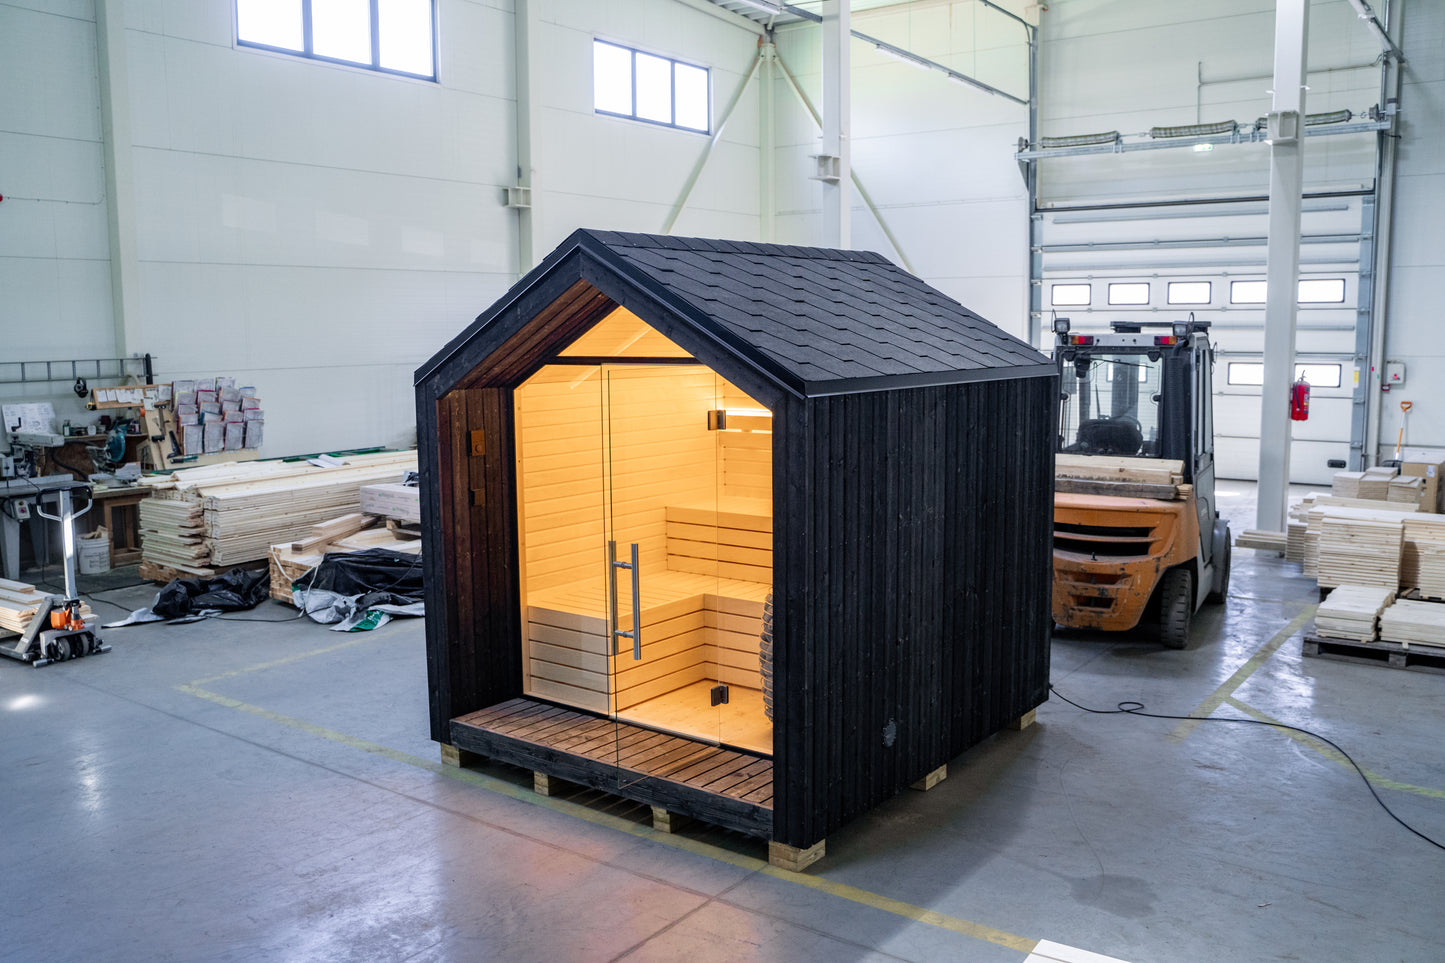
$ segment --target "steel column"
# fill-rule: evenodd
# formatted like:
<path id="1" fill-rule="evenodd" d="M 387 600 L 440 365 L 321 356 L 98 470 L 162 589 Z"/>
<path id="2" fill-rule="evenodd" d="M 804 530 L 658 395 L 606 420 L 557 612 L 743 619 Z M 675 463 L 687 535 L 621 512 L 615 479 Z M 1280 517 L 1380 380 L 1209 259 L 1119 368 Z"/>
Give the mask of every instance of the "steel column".
<path id="1" fill-rule="evenodd" d="M 848 249 L 851 245 L 850 107 L 851 33 L 848 0 L 824 0 L 822 7 L 822 155 L 837 159 L 836 176 L 821 180 L 823 197 L 822 242 L 824 246 Z"/>
<path id="2" fill-rule="evenodd" d="M 1276 6 L 1272 112 L 1269 116 L 1270 142 L 1270 193 L 1266 263 L 1267 292 L 1261 412 L 1257 529 L 1276 531 L 1285 530 L 1290 468 L 1291 424 L 1287 398 L 1293 382 L 1297 312 L 1301 211 L 1302 205 L 1304 119 L 1309 0 L 1278 0 Z"/>
<path id="3" fill-rule="evenodd" d="M 135 226 L 137 222 L 133 168 L 124 0 L 96 0 L 95 11 L 101 123 L 105 169 L 105 196 L 109 243 L 113 322 L 116 355 L 127 355 L 139 343 L 138 326 L 141 312 L 135 303 L 138 289 L 138 259 Z"/>

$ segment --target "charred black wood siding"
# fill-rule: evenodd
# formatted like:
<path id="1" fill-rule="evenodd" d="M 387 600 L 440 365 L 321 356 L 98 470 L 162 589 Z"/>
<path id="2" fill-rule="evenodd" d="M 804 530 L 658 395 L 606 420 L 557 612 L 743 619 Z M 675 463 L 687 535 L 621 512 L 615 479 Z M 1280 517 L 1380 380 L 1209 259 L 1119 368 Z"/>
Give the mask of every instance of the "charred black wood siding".
<path id="1" fill-rule="evenodd" d="M 775 417 L 775 501 L 784 508 L 775 512 L 776 592 L 783 600 L 777 634 L 777 678 L 775 839 L 797 846 L 809 846 L 1046 700 L 1050 620 L 1053 408 L 1054 379 L 1032 378 L 792 401 L 784 418 Z"/>

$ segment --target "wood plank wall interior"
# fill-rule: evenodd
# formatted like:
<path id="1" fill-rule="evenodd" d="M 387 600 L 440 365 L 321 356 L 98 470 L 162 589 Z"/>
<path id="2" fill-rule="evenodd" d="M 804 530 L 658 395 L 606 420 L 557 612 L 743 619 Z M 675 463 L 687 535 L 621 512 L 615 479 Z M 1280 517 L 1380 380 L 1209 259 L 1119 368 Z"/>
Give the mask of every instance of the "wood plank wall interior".
<path id="1" fill-rule="evenodd" d="M 767 432 L 707 431 L 707 411 L 717 408 L 761 408 L 757 402 L 704 366 L 610 366 L 606 368 L 559 365 L 545 367 L 514 392 L 527 636 L 526 687 L 530 693 L 599 712 L 614 712 L 704 679 L 761 689 L 758 655 L 764 587 L 745 599 L 690 590 L 688 602 L 646 603 L 643 613 L 644 662 L 615 661 L 616 681 L 609 679 L 603 555 L 608 511 L 623 558 L 631 541 L 639 542 L 644 590 L 650 598 L 671 567 L 668 544 L 685 534 L 692 555 L 711 553 L 710 576 L 749 577 L 765 585 L 771 583 L 771 521 L 761 521 L 729 535 L 730 526 L 717 527 L 714 505 L 746 499 L 746 510 L 767 518 L 771 511 L 771 435 Z M 671 342 L 615 330 L 629 319 L 614 311 L 611 333 L 575 353 L 611 352 L 628 342 L 660 357 Z M 715 514 L 711 527 L 670 525 L 666 510 L 673 505 L 701 506 Z M 718 554 L 748 552 L 747 564 L 717 572 Z M 687 568 L 678 568 L 673 580 L 682 583 Z"/>
<path id="2" fill-rule="evenodd" d="M 663 358 L 668 357 L 690 357 L 688 352 L 648 325 L 640 318 L 623 307 L 618 307 L 560 353 L 564 357 L 616 358 L 637 357 Z"/>

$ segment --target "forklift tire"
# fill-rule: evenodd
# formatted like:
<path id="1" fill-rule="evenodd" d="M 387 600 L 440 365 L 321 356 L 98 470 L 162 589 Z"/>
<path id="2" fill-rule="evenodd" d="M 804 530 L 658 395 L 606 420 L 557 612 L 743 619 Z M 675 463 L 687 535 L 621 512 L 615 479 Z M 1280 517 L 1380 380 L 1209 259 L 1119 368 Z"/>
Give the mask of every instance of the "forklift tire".
<path id="1" fill-rule="evenodd" d="M 1159 639 L 1164 646 L 1175 649 L 1186 649 L 1192 619 L 1194 597 L 1191 572 L 1185 566 L 1166 571 L 1159 588 Z"/>
<path id="2" fill-rule="evenodd" d="M 1222 573 L 1218 581 L 1220 585 L 1216 591 L 1213 587 L 1207 597 L 1208 603 L 1221 604 L 1225 602 L 1228 593 L 1231 570 L 1232 547 L 1227 539 L 1224 544 L 1223 563 Z"/>

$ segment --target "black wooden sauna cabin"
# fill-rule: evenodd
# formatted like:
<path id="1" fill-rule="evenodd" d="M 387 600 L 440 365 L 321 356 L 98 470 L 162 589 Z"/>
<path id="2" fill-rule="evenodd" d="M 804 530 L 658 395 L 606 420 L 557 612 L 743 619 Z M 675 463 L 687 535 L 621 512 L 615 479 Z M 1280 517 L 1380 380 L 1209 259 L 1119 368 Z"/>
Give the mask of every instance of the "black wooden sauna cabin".
<path id="1" fill-rule="evenodd" d="M 775 853 L 816 854 L 831 831 L 929 774 L 1046 700 L 1049 655 L 1055 371 L 1043 356 L 875 253 L 579 230 L 416 373 L 432 736 L 453 759 L 469 751 L 562 779 L 771 840 Z M 770 596 L 771 691 L 759 655 Z"/>

